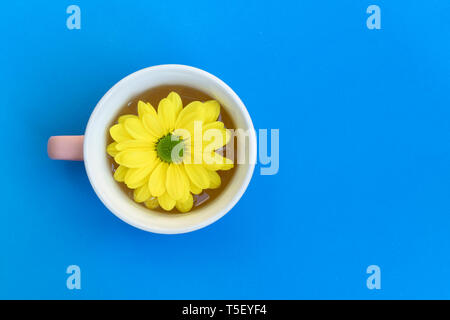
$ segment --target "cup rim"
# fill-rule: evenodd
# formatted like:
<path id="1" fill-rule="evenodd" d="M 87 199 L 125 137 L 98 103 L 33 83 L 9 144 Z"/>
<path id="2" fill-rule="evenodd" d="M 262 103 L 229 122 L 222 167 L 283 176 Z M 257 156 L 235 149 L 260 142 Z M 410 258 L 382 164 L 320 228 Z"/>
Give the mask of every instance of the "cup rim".
<path id="1" fill-rule="evenodd" d="M 177 234 L 191 232 L 205 227 L 213 223 L 221 218 L 235 206 L 246 190 L 249 184 L 253 174 L 256 161 L 256 156 L 257 148 L 256 135 L 252 120 L 244 104 L 235 92 L 224 82 L 215 76 L 201 69 L 189 66 L 176 64 L 165 64 L 144 68 L 132 73 L 122 79 L 109 89 L 99 101 L 90 116 L 85 132 L 85 136 L 83 148 L 84 159 L 84 163 L 88 178 L 97 196 L 108 209 L 117 217 L 128 224 L 142 230 L 155 233 L 166 234 Z M 245 121 L 249 128 L 249 164 L 242 183 L 226 206 L 210 217 L 191 227 L 169 229 L 155 228 L 151 226 L 134 221 L 129 215 L 116 209 L 98 188 L 95 175 L 90 168 L 88 159 L 90 158 L 91 151 L 88 147 L 89 142 L 88 138 L 96 117 L 97 113 L 101 112 L 101 108 L 111 95 L 124 83 L 138 77 L 143 73 L 150 72 L 157 69 L 166 71 L 177 70 L 195 72 L 202 74 L 217 85 L 223 88 L 231 97 L 242 113 Z"/>

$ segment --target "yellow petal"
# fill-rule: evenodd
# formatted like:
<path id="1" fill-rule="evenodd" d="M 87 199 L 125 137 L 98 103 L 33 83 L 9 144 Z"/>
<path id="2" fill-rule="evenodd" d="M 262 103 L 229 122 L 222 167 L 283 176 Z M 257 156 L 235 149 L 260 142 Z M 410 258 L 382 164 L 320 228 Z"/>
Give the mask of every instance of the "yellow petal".
<path id="1" fill-rule="evenodd" d="M 192 209 L 193 205 L 193 197 L 189 192 L 189 194 L 186 199 L 178 200 L 176 203 L 176 207 L 179 211 L 184 213 L 189 211 Z"/>
<path id="2" fill-rule="evenodd" d="M 213 152 L 210 154 L 204 153 L 203 156 L 203 163 L 202 163 L 205 168 L 212 171 L 223 170 L 228 170 L 234 167 L 234 164 L 232 160 L 225 157 L 223 157 L 215 152 Z"/>
<path id="3" fill-rule="evenodd" d="M 134 139 L 141 140 L 153 141 L 155 140 L 145 128 L 140 120 L 135 118 L 129 118 L 131 119 L 126 119 L 124 123 L 124 126 L 127 131 Z"/>
<path id="4" fill-rule="evenodd" d="M 159 206 L 158 199 L 155 197 L 151 197 L 146 201 L 144 202 L 146 203 L 144 203 L 147 208 L 151 209 L 155 209 Z"/>
<path id="5" fill-rule="evenodd" d="M 185 169 L 187 174 L 189 178 L 194 184 L 202 189 L 207 189 L 209 186 L 209 175 L 207 171 L 202 165 L 198 164 L 185 164 Z"/>
<path id="6" fill-rule="evenodd" d="M 205 109 L 204 114 L 204 121 L 205 123 L 209 123 L 217 120 L 218 117 L 220 113 L 220 104 L 215 100 L 212 100 L 208 101 L 203 104 L 203 108 Z"/>
<path id="7" fill-rule="evenodd" d="M 144 128 L 154 136 L 158 138 L 160 138 L 165 135 L 164 134 L 164 130 L 162 124 L 161 124 L 157 115 L 150 112 L 151 113 L 147 113 L 143 116 L 142 121 Z"/>
<path id="8" fill-rule="evenodd" d="M 182 129 L 188 129 L 196 119 L 201 121 L 204 117 L 204 109 L 202 108 L 203 104 L 199 101 L 195 101 L 190 103 L 185 107 L 181 110 L 175 123 L 175 128 L 177 129 L 181 128 Z"/>
<path id="9" fill-rule="evenodd" d="M 118 122 L 119 124 L 123 124 L 124 123 L 126 119 L 133 118 L 139 118 L 136 115 L 128 114 L 124 115 L 123 115 L 119 117 Z"/>
<path id="10" fill-rule="evenodd" d="M 167 211 L 168 211 L 172 210 L 175 206 L 176 205 L 176 201 L 170 197 L 170 196 L 166 191 L 165 193 L 158 197 L 158 202 L 161 207 L 162 208 Z"/>
<path id="11" fill-rule="evenodd" d="M 193 133 L 186 129 L 182 129 L 178 128 L 180 129 L 175 129 L 172 133 L 172 134 L 181 138 L 186 143 L 190 143 L 191 138 Z"/>
<path id="12" fill-rule="evenodd" d="M 156 115 L 156 112 L 152 105 L 150 103 L 146 103 L 142 101 L 139 101 L 138 104 L 138 115 L 141 120 L 146 113 L 151 113 L 155 115 Z"/>
<path id="13" fill-rule="evenodd" d="M 190 183 L 190 192 L 194 193 L 192 194 L 197 194 L 197 195 L 201 193 L 202 191 L 202 189 L 194 184 L 191 180 Z"/>
<path id="14" fill-rule="evenodd" d="M 112 126 L 109 131 L 112 138 L 117 142 L 121 142 L 127 140 L 132 139 L 132 138 L 128 132 L 125 129 L 123 125 L 124 124 L 117 124 L 113 126 Z"/>
<path id="15" fill-rule="evenodd" d="M 115 171 L 113 176 L 115 180 L 119 182 L 123 182 L 126 174 L 128 170 L 129 169 L 124 166 L 120 165 Z"/>
<path id="16" fill-rule="evenodd" d="M 182 101 L 180 96 L 175 92 L 171 92 L 167 97 L 167 99 L 171 100 L 174 105 L 175 105 L 177 109 L 181 110 L 182 108 Z"/>
<path id="17" fill-rule="evenodd" d="M 116 150 L 117 142 L 114 142 L 110 144 L 107 147 L 107 152 L 110 156 L 114 157 L 118 152 L 117 148 Z"/>
<path id="18" fill-rule="evenodd" d="M 142 180 L 135 182 L 127 184 L 125 185 L 130 189 L 136 189 L 144 185 L 144 184 L 148 184 L 148 179 L 150 178 L 146 177 L 142 179 Z"/>
<path id="19" fill-rule="evenodd" d="M 155 142 L 152 142 L 148 140 L 129 140 L 118 143 L 115 147 L 118 151 L 122 151 L 128 149 L 148 149 L 152 150 L 155 146 Z"/>
<path id="20" fill-rule="evenodd" d="M 220 121 L 214 121 L 203 125 L 203 132 L 204 132 L 210 129 L 223 129 L 224 127 L 224 123 Z"/>
<path id="21" fill-rule="evenodd" d="M 148 184 L 145 184 L 140 187 L 134 190 L 134 200 L 139 203 L 143 202 L 149 199 L 151 196 L 148 186 Z"/>
<path id="22" fill-rule="evenodd" d="M 185 166 L 183 165 L 181 165 L 181 168 L 183 172 L 186 176 L 189 184 L 189 191 L 193 193 L 194 194 L 200 194 L 202 191 L 202 189 L 193 183 L 189 177 L 188 177 Z"/>
<path id="23" fill-rule="evenodd" d="M 160 162 L 160 164 L 155 168 L 150 176 L 149 182 L 149 188 L 152 195 L 156 197 L 160 197 L 162 195 L 166 192 L 166 186 L 165 188 L 167 172 L 168 164 L 164 162 Z"/>
<path id="24" fill-rule="evenodd" d="M 175 127 L 175 123 L 179 113 L 181 110 L 181 106 L 179 106 L 175 105 L 172 101 L 167 98 L 165 98 L 160 101 L 158 108 L 158 117 L 163 126 L 165 134 L 166 134 L 173 131 Z"/>
<path id="25" fill-rule="evenodd" d="M 126 149 L 128 150 L 120 151 L 114 158 L 118 164 L 123 165 L 129 168 L 138 168 L 146 166 L 152 163 L 156 157 L 156 152 L 151 150 L 137 149 Z"/>
<path id="26" fill-rule="evenodd" d="M 209 129 L 205 131 L 204 131 L 202 144 L 204 152 L 208 153 L 208 154 L 222 147 L 228 143 L 230 141 L 231 137 L 231 131 L 226 129 Z"/>
<path id="27" fill-rule="evenodd" d="M 166 185 L 166 189 L 169 195 L 175 200 L 179 200 L 185 197 L 189 193 L 190 185 L 188 177 L 183 169 L 183 165 L 171 163 L 167 170 Z"/>
<path id="28" fill-rule="evenodd" d="M 208 170 L 209 177 L 210 183 L 209 189 L 215 189 L 219 187 L 220 187 L 221 183 L 221 178 L 219 174 L 215 171 L 212 171 Z"/>
<path id="29" fill-rule="evenodd" d="M 130 168 L 125 176 L 124 180 L 127 185 L 134 185 L 139 184 L 142 180 L 146 178 L 148 179 L 151 173 L 158 163 L 156 159 L 152 162 L 152 163 L 146 166 L 138 168 Z"/>

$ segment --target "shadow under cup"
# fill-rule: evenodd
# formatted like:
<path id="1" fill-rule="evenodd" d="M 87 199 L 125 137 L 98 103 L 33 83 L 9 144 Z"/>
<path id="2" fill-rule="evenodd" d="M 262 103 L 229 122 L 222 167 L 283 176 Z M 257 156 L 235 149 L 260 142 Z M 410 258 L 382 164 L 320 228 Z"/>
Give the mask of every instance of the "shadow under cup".
<path id="1" fill-rule="evenodd" d="M 169 234 L 190 232 L 204 227 L 214 222 L 223 216 L 234 206 L 244 193 L 250 181 L 256 160 L 256 136 L 251 119 L 245 107 L 239 98 L 224 82 L 212 75 L 202 70 L 191 67 L 179 65 L 162 65 L 143 69 L 132 74 L 122 80 L 109 90 L 99 102 L 91 115 L 85 133 L 83 151 L 86 170 L 90 181 L 97 195 L 109 210 L 121 219 L 129 224 L 146 231 Z M 123 191 L 113 177 L 106 153 L 106 144 L 109 125 L 114 119 L 121 108 L 134 97 L 151 88 L 163 85 L 184 85 L 204 92 L 218 101 L 231 117 L 237 129 L 241 129 L 248 134 L 245 145 L 245 150 L 239 150 L 238 153 L 243 151 L 245 155 L 245 162 L 237 164 L 235 173 L 228 184 L 217 198 L 206 204 L 188 213 L 180 214 L 173 214 L 163 213 L 146 208 L 130 199 Z"/>

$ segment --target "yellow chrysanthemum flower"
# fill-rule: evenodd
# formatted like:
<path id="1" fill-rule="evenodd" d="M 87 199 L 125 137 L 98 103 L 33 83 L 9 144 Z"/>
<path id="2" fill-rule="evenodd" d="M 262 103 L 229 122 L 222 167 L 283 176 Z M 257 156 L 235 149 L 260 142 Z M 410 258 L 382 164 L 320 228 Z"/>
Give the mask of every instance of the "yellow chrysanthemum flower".
<path id="1" fill-rule="evenodd" d="M 157 112 L 151 104 L 142 101 L 138 101 L 138 115 L 127 114 L 119 117 L 118 123 L 112 126 L 109 131 L 114 142 L 107 146 L 107 151 L 114 159 L 118 166 L 114 174 L 114 179 L 119 182 L 124 182 L 129 189 L 134 189 L 134 200 L 152 209 L 159 206 L 168 212 L 175 207 L 181 212 L 189 212 L 193 206 L 193 194 L 199 194 L 205 189 L 214 189 L 220 186 L 221 180 L 217 170 L 230 170 L 233 166 L 233 162 L 215 152 L 229 142 L 231 135 L 222 122 L 217 120 L 220 113 L 220 104 L 214 100 L 205 102 L 195 101 L 183 107 L 181 98 L 177 93 L 172 92 L 159 102 Z"/>

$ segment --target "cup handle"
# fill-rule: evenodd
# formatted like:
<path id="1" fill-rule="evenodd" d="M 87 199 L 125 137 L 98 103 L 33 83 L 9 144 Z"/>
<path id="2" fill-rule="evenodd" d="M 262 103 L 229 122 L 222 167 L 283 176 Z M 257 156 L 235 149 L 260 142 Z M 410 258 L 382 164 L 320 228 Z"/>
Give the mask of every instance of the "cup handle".
<path id="1" fill-rule="evenodd" d="M 48 141 L 47 148 L 48 155 L 51 159 L 58 160 L 62 160 L 83 161 L 83 149 L 84 135 L 79 135 L 77 136 L 54 136 L 50 137 Z"/>

